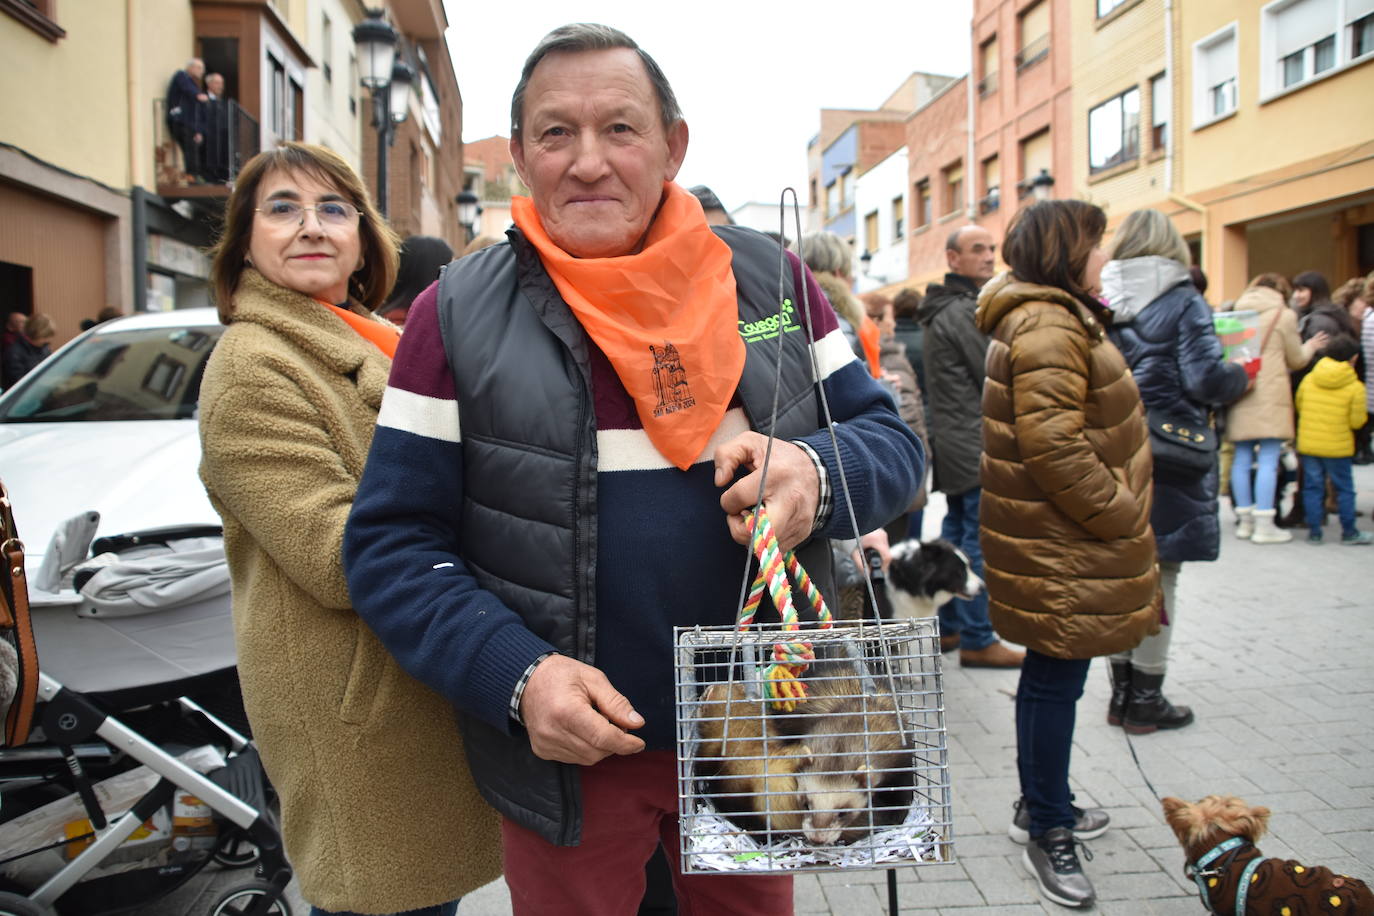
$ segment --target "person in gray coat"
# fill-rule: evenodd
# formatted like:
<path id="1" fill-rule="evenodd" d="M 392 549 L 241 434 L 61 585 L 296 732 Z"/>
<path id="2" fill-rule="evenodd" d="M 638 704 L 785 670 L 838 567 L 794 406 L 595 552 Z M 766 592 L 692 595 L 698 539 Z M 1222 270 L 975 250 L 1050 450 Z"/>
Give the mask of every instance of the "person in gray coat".
<path id="1" fill-rule="evenodd" d="M 924 331 L 923 358 L 929 418 L 928 429 L 933 456 L 933 489 L 946 493 L 947 509 L 940 536 L 963 549 L 975 571 L 981 576 L 983 567 L 979 536 L 980 481 L 979 472 L 982 448 L 982 395 L 987 339 L 975 326 L 974 317 L 979 289 L 994 275 L 996 245 L 987 230 L 972 224 L 953 230 L 946 242 L 947 273 L 942 284 L 931 283 L 916 316 Z M 1024 655 L 999 642 L 990 622 L 985 591 L 972 599 L 955 599 L 940 608 L 942 651 L 959 647 L 962 667 L 1019 668 Z"/>

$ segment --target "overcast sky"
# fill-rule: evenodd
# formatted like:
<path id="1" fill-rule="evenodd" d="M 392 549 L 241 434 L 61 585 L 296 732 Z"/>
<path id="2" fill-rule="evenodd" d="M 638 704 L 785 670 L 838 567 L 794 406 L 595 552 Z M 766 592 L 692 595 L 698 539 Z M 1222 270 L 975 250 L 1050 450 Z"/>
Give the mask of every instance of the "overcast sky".
<path id="1" fill-rule="evenodd" d="M 673 4 L 624 0 L 523 0 L 495 7 L 444 0 L 451 26 L 447 35 L 464 104 L 464 141 L 508 134 L 509 103 L 523 60 L 547 31 L 573 21 L 599 22 L 624 30 L 658 61 L 673 86 L 690 128 L 688 155 L 677 179 L 685 186 L 708 184 L 729 210 L 751 201 L 776 201 L 785 186 L 793 186 L 806 206 L 806 142 L 818 133 L 820 108 L 877 108 L 913 70 L 962 76 L 969 68 L 971 0 L 902 0 L 872 4 L 803 1 L 783 4 L 751 0 L 690 0 Z"/>

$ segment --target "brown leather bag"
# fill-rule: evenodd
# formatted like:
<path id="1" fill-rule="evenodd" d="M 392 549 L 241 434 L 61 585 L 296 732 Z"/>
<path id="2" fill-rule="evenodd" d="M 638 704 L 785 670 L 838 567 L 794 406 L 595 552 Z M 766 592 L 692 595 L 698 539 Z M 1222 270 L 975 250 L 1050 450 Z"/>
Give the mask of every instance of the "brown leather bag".
<path id="1" fill-rule="evenodd" d="M 3 746 L 14 747 L 26 743 L 31 729 L 37 696 L 39 667 L 30 614 L 23 544 L 16 529 L 8 492 L 0 481 L 0 557 L 3 561 L 3 568 L 0 572 L 0 639 L 12 645 L 17 659 L 16 692 L 5 718 Z"/>

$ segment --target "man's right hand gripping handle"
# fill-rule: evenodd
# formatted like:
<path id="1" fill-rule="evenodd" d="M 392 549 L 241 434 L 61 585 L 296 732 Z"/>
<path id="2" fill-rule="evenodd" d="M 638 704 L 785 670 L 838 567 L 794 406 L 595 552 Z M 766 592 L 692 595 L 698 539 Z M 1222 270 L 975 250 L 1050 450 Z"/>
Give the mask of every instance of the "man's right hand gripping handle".
<path id="1" fill-rule="evenodd" d="M 572 764 L 591 765 L 611 755 L 627 755 L 641 752 L 645 746 L 642 739 L 629 734 L 626 730 L 643 727 L 644 721 L 625 697 L 616 691 L 602 672 L 596 668 L 554 653 L 538 664 L 529 679 L 520 702 L 520 711 L 534 751 L 540 758 Z"/>

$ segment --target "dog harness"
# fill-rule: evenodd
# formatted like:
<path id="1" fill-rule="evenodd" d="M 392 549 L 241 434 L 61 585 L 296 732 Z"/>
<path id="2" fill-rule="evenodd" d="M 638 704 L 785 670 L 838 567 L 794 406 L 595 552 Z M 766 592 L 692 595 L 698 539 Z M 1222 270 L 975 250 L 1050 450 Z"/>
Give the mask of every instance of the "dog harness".
<path id="1" fill-rule="evenodd" d="M 1216 846 L 1199 858 L 1197 863 L 1185 863 L 1185 874 L 1196 882 L 1205 908 L 1211 913 L 1221 913 L 1210 904 L 1209 887 L 1214 886 L 1219 876 L 1224 874 L 1241 849 L 1249 845 L 1249 841 L 1241 837 L 1231 837 Z M 1234 913 L 1238 916 L 1244 916 L 1249 887 L 1260 864 L 1268 858 L 1261 855 L 1248 862 L 1238 883 Z M 1219 859 L 1223 860 L 1213 868 L 1207 867 Z"/>

